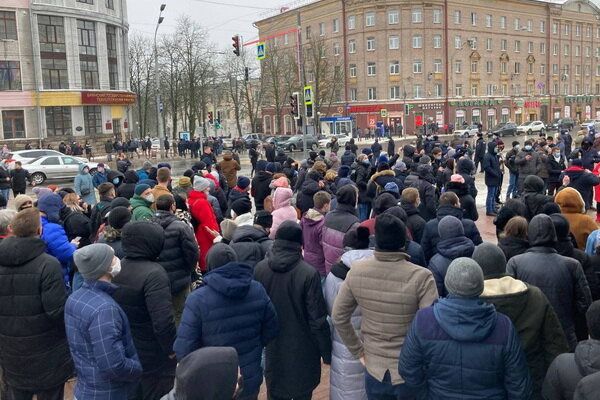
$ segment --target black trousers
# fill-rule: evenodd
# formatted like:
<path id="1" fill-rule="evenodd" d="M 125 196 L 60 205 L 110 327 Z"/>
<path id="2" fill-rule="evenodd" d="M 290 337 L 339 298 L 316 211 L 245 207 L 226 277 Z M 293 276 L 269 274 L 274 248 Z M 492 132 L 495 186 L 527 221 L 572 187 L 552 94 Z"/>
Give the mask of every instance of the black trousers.
<path id="1" fill-rule="evenodd" d="M 64 396 L 64 384 L 63 384 L 51 389 L 36 391 L 30 391 L 18 389 L 7 385 L 6 392 L 7 400 L 32 400 L 34 396 L 37 396 L 37 400 L 63 400 Z"/>
<path id="2" fill-rule="evenodd" d="M 174 386 L 175 372 L 175 364 L 171 365 L 166 365 L 162 371 L 152 374 L 143 375 L 139 383 L 137 388 L 135 400 L 160 400 L 165 395 L 169 393 Z"/>
<path id="3" fill-rule="evenodd" d="M 311 400 L 312 398 L 312 391 L 311 393 L 300 396 L 295 397 L 291 398 L 283 397 L 279 397 L 271 395 L 268 395 L 268 399 L 271 400 Z"/>

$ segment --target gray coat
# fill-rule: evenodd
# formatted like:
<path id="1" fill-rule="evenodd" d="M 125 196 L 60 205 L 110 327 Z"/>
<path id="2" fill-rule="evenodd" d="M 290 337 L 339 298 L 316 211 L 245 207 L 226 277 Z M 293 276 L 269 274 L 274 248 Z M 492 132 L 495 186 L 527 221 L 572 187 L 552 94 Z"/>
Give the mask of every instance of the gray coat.
<path id="1" fill-rule="evenodd" d="M 332 334 L 332 359 L 330 373 L 330 400 L 367 400 L 364 382 L 365 369 L 357 358 L 353 356 L 345 345 L 328 317 Z M 373 250 L 352 250 L 343 254 L 339 263 L 334 264 L 323 285 L 324 294 L 329 316 L 331 317 L 334 302 L 347 272 L 351 267 L 353 262 L 373 256 Z M 361 322 L 361 315 L 360 308 L 357 308 L 353 314 L 351 321 L 355 331 L 359 334 Z"/>
<path id="2" fill-rule="evenodd" d="M 589 375 L 584 378 L 578 383 L 574 396 L 573 400 L 595 400 L 600 392 L 600 372 Z"/>

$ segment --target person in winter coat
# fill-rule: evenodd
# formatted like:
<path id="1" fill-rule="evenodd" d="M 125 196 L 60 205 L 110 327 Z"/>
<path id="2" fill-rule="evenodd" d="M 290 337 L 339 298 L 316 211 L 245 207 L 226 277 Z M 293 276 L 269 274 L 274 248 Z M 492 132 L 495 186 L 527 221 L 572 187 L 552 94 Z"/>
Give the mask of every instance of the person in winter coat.
<path id="1" fill-rule="evenodd" d="M 387 153 L 389 157 L 393 157 L 395 154 L 395 144 L 394 140 L 390 137 L 388 141 L 387 148 Z"/>
<path id="2" fill-rule="evenodd" d="M 507 260 L 508 260 L 517 255 L 523 254 L 528 251 L 530 247 L 527 233 L 528 229 L 528 222 L 524 217 L 516 216 L 509 220 L 505 227 L 503 232 L 500 237 L 498 243 L 499 248 L 502 250 Z"/>
<path id="3" fill-rule="evenodd" d="M 461 209 L 463 210 L 463 217 L 469 219 L 473 221 L 477 221 L 479 216 L 476 203 L 474 199 L 469 192 L 468 187 L 465 182 L 463 176 L 458 174 L 455 174 L 450 177 L 449 181 L 446 185 L 446 191 L 455 193 L 458 197 L 460 202 Z"/>
<path id="4" fill-rule="evenodd" d="M 389 183 L 394 183 L 398 186 L 399 190 L 402 190 L 401 183 L 397 180 L 395 172 L 390 169 L 388 163 L 380 163 L 377 167 L 378 172 L 372 175 L 367 186 L 367 197 L 373 200 L 381 193 L 385 191 L 385 186 Z"/>
<path id="5" fill-rule="evenodd" d="M 230 247 L 235 251 L 238 259 L 254 268 L 257 263 L 263 260 L 272 247 L 273 241 L 268 237 L 270 229 L 272 225 L 272 217 L 270 213 L 264 210 L 255 213 L 253 225 L 241 226 L 236 228 L 230 242 Z"/>
<path id="6" fill-rule="evenodd" d="M 509 184 L 507 190 L 506 196 L 506 200 L 517 197 L 518 187 L 518 168 L 515 163 L 516 157 L 520 150 L 520 143 L 517 141 L 512 141 L 512 148 L 506 153 L 505 158 L 505 164 L 509 171 Z"/>
<path id="7" fill-rule="evenodd" d="M 525 141 L 523 149 L 518 152 L 515 158 L 515 164 L 518 170 L 518 180 L 517 185 L 519 194 L 523 193 L 525 180 L 528 176 L 537 174 L 539 170 L 542 161 L 538 153 L 534 150 L 531 140 Z"/>
<path id="8" fill-rule="evenodd" d="M 74 193 L 70 193 L 64 196 L 63 201 L 64 206 L 60 211 L 60 220 L 61 220 L 66 234 L 69 241 L 79 238 L 78 248 L 81 248 L 91 244 L 90 238 L 91 234 L 91 224 L 90 220 L 86 214 L 84 209 L 80 206 L 80 198 Z"/>
<path id="9" fill-rule="evenodd" d="M 293 193 L 291 189 L 282 187 L 277 187 L 273 195 L 273 208 L 272 215 L 273 221 L 269 236 L 269 238 L 274 239 L 278 228 L 285 221 L 289 221 L 298 222 L 296 209 L 291 204 Z"/>
<path id="10" fill-rule="evenodd" d="M 418 309 L 430 306 L 438 296 L 433 277 L 430 271 L 410 263 L 408 255 L 401 251 L 406 245 L 406 228 L 400 219 L 393 215 L 385 213 L 377 217 L 375 225 L 375 250 L 372 257 L 353 262 L 335 300 L 332 311 L 332 320 L 337 332 L 345 345 L 355 359 L 359 359 L 366 368 L 365 379 L 365 387 L 369 399 L 376 395 L 388 398 L 410 398 L 414 393 L 403 385 L 404 379 L 397 371 L 398 360 L 409 325 Z M 356 333 L 352 318 L 358 306 L 361 310 L 360 336 Z"/>
<path id="11" fill-rule="evenodd" d="M 127 208 L 122 206 L 118 206 L 112 208 L 107 218 L 107 225 L 102 236 L 98 239 L 98 243 L 104 243 L 112 247 L 116 257 L 122 260 L 125 256 L 122 246 L 121 234 L 124 226 L 129 223 L 132 217 L 131 211 Z"/>
<path id="12" fill-rule="evenodd" d="M 77 381 L 74 392 L 75 397 L 81 399 L 102 398 L 127 399 L 128 394 L 142 374 L 142 367 L 134 345 L 127 316 L 111 296 L 117 288 L 112 282 L 113 277 L 120 273 L 120 262 L 111 247 L 105 244 L 93 244 L 75 252 L 74 259 L 84 280 L 83 286 L 67 299 L 65 310 L 65 321 L 66 331 L 77 374 Z"/>
<path id="13" fill-rule="evenodd" d="M 226 152 L 223 156 L 223 160 L 219 163 L 220 169 L 226 180 L 228 185 L 228 187 L 232 188 L 236 186 L 237 180 L 237 171 L 241 170 L 240 164 L 235 160 L 230 152 Z"/>
<path id="14" fill-rule="evenodd" d="M 476 171 L 473 161 L 465 157 L 458 159 L 456 167 L 456 173 L 462 176 L 468 188 L 469 193 L 475 200 L 478 193 L 475 182 L 474 174 Z"/>
<path id="15" fill-rule="evenodd" d="M 175 355 L 172 348 L 175 338 L 176 330 L 174 321 L 169 278 L 163 267 L 156 262 L 164 246 L 165 233 L 160 225 L 150 222 L 141 221 L 127 224 L 122 231 L 122 243 L 125 256 L 121 263 L 121 272 L 112 280 L 118 287 L 112 296 L 124 311 L 131 325 L 131 332 L 143 369 L 143 374 L 137 388 L 137 396 L 146 399 L 159 399 L 172 389 L 175 370 Z"/>
<path id="16" fill-rule="evenodd" d="M 313 196 L 319 191 L 325 188 L 324 178 L 321 173 L 313 169 L 307 173 L 306 177 L 300 189 L 297 194 L 297 203 L 296 205 L 299 209 L 302 215 L 314 206 L 313 200 Z"/>
<path id="17" fill-rule="evenodd" d="M 325 220 L 325 215 L 329 212 L 331 203 L 331 196 L 326 191 L 319 191 L 313 196 L 314 208 L 309 209 L 303 216 L 300 223 L 302 228 L 304 248 L 304 257 L 305 261 L 316 269 L 319 273 L 322 279 L 326 278 L 325 257 L 322 243 L 323 239 L 323 227 Z"/>
<path id="18" fill-rule="evenodd" d="M 350 146 L 351 145 L 346 145 L 345 150 L 345 151 L 341 157 L 340 161 L 342 166 L 346 166 L 350 167 L 354 163 L 356 159 L 356 155 L 351 151 Z"/>
<path id="19" fill-rule="evenodd" d="M 326 273 L 329 273 L 332 265 L 338 261 L 343 252 L 343 240 L 345 233 L 359 225 L 359 220 L 356 214 L 356 207 L 358 198 L 357 189 L 352 185 L 346 185 L 339 189 L 337 195 L 337 205 L 336 209 L 327 213 L 325 217 L 322 232 L 322 243 L 325 260 L 325 267 Z"/>
<path id="20" fill-rule="evenodd" d="M 481 133 L 478 133 L 477 138 L 475 145 L 474 162 L 474 171 L 477 172 L 478 165 L 482 164 L 481 167 L 483 167 L 483 160 L 486 153 L 486 143 Z M 483 173 L 483 168 L 479 171 Z"/>
<path id="21" fill-rule="evenodd" d="M 559 146 L 555 146 L 552 150 L 551 154 L 548 158 L 547 167 L 549 175 L 548 182 L 548 195 L 553 196 L 558 190 L 562 185 L 561 175 L 566 168 L 566 162 L 565 157 L 561 153 Z"/>
<path id="22" fill-rule="evenodd" d="M 371 165 L 368 157 L 364 154 L 360 154 L 358 157 L 356 162 L 352 165 L 353 175 L 353 179 L 359 190 L 359 195 L 358 210 L 359 220 L 363 221 L 369 218 L 371 207 L 371 201 L 367 196 L 367 186 L 369 181 L 371 170 Z"/>
<path id="23" fill-rule="evenodd" d="M 428 268 L 432 273 L 436 282 L 436 286 L 440 297 L 446 297 L 448 293 L 447 289 L 444 285 L 444 280 L 449 266 L 453 260 L 462 257 L 471 257 L 475 247 L 472 241 L 465 236 L 463 227 L 460 220 L 453 216 L 449 215 L 442 218 L 438 223 L 439 241 L 436 246 L 437 252 L 429 262 Z"/>
<path id="24" fill-rule="evenodd" d="M 96 172 L 92 178 L 94 187 L 97 188 L 103 183 L 108 182 L 108 180 L 107 173 L 105 169 L 105 165 L 102 163 L 98 163 Z"/>
<path id="25" fill-rule="evenodd" d="M 574 395 L 573 400 L 594 400 L 600 390 L 600 371 L 589 375 L 581 379 L 577 385 Z"/>
<path id="26" fill-rule="evenodd" d="M 449 297 L 441 299 L 432 306 L 418 311 L 413 321 L 403 346 L 398 367 L 398 371 L 406 381 L 407 386 L 422 390 L 424 399 L 448 399 L 481 398 L 498 400 L 509 399 L 529 399 L 532 394 L 532 383 L 526 362 L 516 330 L 508 317 L 496 311 L 493 305 L 481 301 L 479 297 L 484 289 L 484 278 L 480 265 L 468 258 L 457 258 L 450 264 L 444 282 L 449 292 Z"/>
<path id="27" fill-rule="evenodd" d="M 166 272 L 169 278 L 176 325 L 180 321 L 186 298 L 190 290 L 191 278 L 199 259 L 199 250 L 192 226 L 180 220 L 175 214 L 175 201 L 172 195 L 162 195 L 156 201 L 156 211 L 152 220 L 163 228 L 165 239 L 163 248 L 157 260 Z"/>
<path id="28" fill-rule="evenodd" d="M 419 213 L 418 208 L 420 201 L 418 189 L 412 188 L 407 188 L 402 191 L 400 199 L 400 205 L 407 215 L 407 219 L 406 226 L 410 232 L 412 237 L 415 242 L 420 243 L 421 241 L 426 222 Z"/>
<path id="29" fill-rule="evenodd" d="M 574 398 L 574 393 L 579 382 L 584 378 L 593 374 L 600 372 L 600 301 L 596 301 L 589 308 L 586 314 L 587 325 L 590 333 L 590 339 L 578 343 L 573 353 L 564 353 L 555 358 L 548 371 L 544 380 L 542 394 L 545 400 L 569 400 Z M 599 394 L 596 392 L 595 397 Z"/>
<path id="30" fill-rule="evenodd" d="M 90 228 L 91 232 L 90 236 L 90 240 L 95 241 L 99 229 L 106 219 L 107 214 L 111 209 L 111 204 L 116 196 L 116 190 L 114 185 L 109 182 L 105 182 L 97 187 L 100 199 L 100 200 L 92 209 L 90 217 Z"/>
<path id="31" fill-rule="evenodd" d="M 530 175 L 525 178 L 522 188 L 522 200 L 526 207 L 526 217 L 529 221 L 535 216 L 541 213 L 542 208 L 548 203 L 552 201 L 552 197 L 544 194 L 544 183 L 542 179 L 535 175 Z"/>
<path id="32" fill-rule="evenodd" d="M 332 360 L 330 374 L 330 400 L 367 400 L 364 381 L 365 367 L 352 354 L 344 344 L 338 332 L 331 325 L 332 335 Z M 344 246 L 346 251 L 338 263 L 334 264 L 324 283 L 323 290 L 329 316 L 331 317 L 335 300 L 344 281 L 353 263 L 372 257 L 373 251 L 369 249 L 369 232 L 367 228 L 360 227 L 346 233 L 344 240 Z M 361 319 L 361 310 L 357 308 L 353 314 L 351 323 L 358 335 L 360 331 Z"/>
<path id="33" fill-rule="evenodd" d="M 568 345 L 563 331 L 557 316 L 547 298 L 540 289 L 507 275 L 506 270 L 506 259 L 501 249 L 490 243 L 483 243 L 475 248 L 472 259 L 479 264 L 483 271 L 484 277 L 484 289 L 479 299 L 495 306 L 496 310 L 510 318 L 520 339 L 532 379 L 534 399 L 541 399 L 541 389 L 544 378 L 549 367 L 554 358 L 560 354 L 568 351 Z"/>
<path id="34" fill-rule="evenodd" d="M 231 189 L 228 195 L 228 205 L 230 210 L 232 205 L 234 201 L 240 198 L 245 198 L 250 199 L 249 190 L 250 183 L 250 179 L 243 176 L 238 177 L 236 185 Z"/>
<path id="35" fill-rule="evenodd" d="M 558 193 L 555 198 L 555 201 L 560 207 L 562 215 L 569 221 L 570 227 L 570 231 L 577 243 L 577 247 L 580 249 L 585 249 L 588 236 L 595 230 L 598 229 L 598 225 L 593 218 L 585 213 L 585 203 L 580 193 L 572 188 L 565 188 Z"/>
<path id="36" fill-rule="evenodd" d="M 331 363 L 331 351 L 330 330 L 327 321 L 327 310 L 321 286 L 319 272 L 302 260 L 302 230 L 297 223 L 286 221 L 280 226 L 271 251 L 267 255 L 255 268 L 254 279 L 264 286 L 275 307 L 280 328 L 280 335 L 266 346 L 265 376 L 268 394 L 270 398 L 302 399 L 311 397 L 312 391 L 319 385 L 321 374 L 321 358 L 326 365 Z"/>
<path id="37" fill-rule="evenodd" d="M 417 189 L 419 193 L 419 198 L 420 200 L 418 208 L 420 214 L 426 222 L 435 218 L 435 212 L 438 201 L 435 186 L 434 188 L 435 179 L 431 173 L 431 165 L 426 164 L 422 164 L 417 167 L 416 175 L 417 179 L 411 184 L 408 183 L 410 176 L 405 180 L 405 184 Z"/>
<path id="38" fill-rule="evenodd" d="M 244 382 L 244 387 L 239 399 L 256 399 L 262 382 L 263 374 L 261 359 L 263 348 L 279 335 L 279 330 L 275 309 L 263 286 L 259 282 L 253 281 L 253 269 L 249 265 L 235 261 L 224 261 L 236 256 L 232 249 L 227 245 L 220 243 L 212 247 L 207 258 L 216 258 L 220 260 L 217 266 L 209 265 L 209 272 L 203 278 L 204 285 L 193 292 L 186 301 L 184 313 L 174 346 L 179 361 L 200 347 L 234 347 L 238 354 L 241 372 Z M 232 255 L 223 255 L 227 251 Z"/>
<path id="39" fill-rule="evenodd" d="M 196 177 L 194 180 L 194 190 L 190 192 L 188 200 L 189 210 L 193 218 L 196 238 L 200 251 L 198 264 L 203 273 L 206 269 L 205 257 L 213 243 L 214 236 L 208 230 L 218 231 L 219 229 L 215 214 L 210 204 L 207 199 L 208 192 L 210 191 L 210 183 L 206 178 Z"/>
<path id="40" fill-rule="evenodd" d="M 10 175 L 13 194 L 15 198 L 20 194 L 25 194 L 28 181 L 32 185 L 31 177 L 28 171 L 22 167 L 22 163 L 16 160 L 14 169 L 10 171 Z"/>
<path id="41" fill-rule="evenodd" d="M 153 212 L 151 208 L 155 200 L 150 186 L 146 184 L 138 184 L 135 188 L 134 196 L 130 199 L 130 203 L 132 208 L 132 217 L 133 221 L 147 221 L 151 220 L 153 216 Z"/>
<path id="42" fill-rule="evenodd" d="M 65 382 L 73 376 L 73 365 L 64 329 L 64 309 L 67 298 L 60 262 L 54 257 L 46 253 L 46 243 L 39 237 L 41 233 L 40 214 L 36 208 L 29 208 L 18 213 L 11 223 L 12 236 L 6 238 L 0 242 L 0 285 L 3 299 L 0 303 L 0 358 L 2 366 L 2 381 L 7 392 L 1 395 L 11 399 L 31 399 L 35 394 L 40 399 L 63 399 Z"/>
<path id="43" fill-rule="evenodd" d="M 591 138 L 587 138 L 582 141 L 580 148 L 574 151 L 579 154 L 582 161 L 582 166 L 586 169 L 592 171 L 595 163 L 600 162 L 600 156 L 598 156 L 597 149 L 593 147 L 593 142 Z"/>
<path id="44" fill-rule="evenodd" d="M 482 169 L 485 173 L 485 183 L 487 187 L 486 208 L 486 216 L 496 216 L 496 205 L 495 200 L 497 191 L 501 183 L 502 173 L 498 156 L 498 149 L 496 141 L 490 141 L 487 146 L 487 152 L 484 157 L 482 164 Z"/>
<path id="45" fill-rule="evenodd" d="M 93 179 L 89 171 L 89 166 L 82 164 L 79 167 L 79 174 L 75 178 L 73 187 L 78 196 L 87 204 L 93 206 L 97 203 L 95 192 L 95 188 L 93 183 Z"/>
<path id="46" fill-rule="evenodd" d="M 571 165 L 564 171 L 564 175 L 569 178 L 569 182 L 567 186 L 577 190 L 581 195 L 584 201 L 586 210 L 589 210 L 592 206 L 594 188 L 599 186 L 600 182 L 600 178 L 592 173 L 588 170 L 584 169 L 582 163 L 582 159 L 575 159 L 571 161 Z"/>
<path id="47" fill-rule="evenodd" d="M 507 273 L 515 278 L 540 288 L 552 305 L 560 321 L 571 349 L 575 347 L 576 341 L 574 318 L 575 313 L 584 313 L 592 302 L 589 287 L 582 268 L 577 260 L 558 255 L 554 249 L 557 241 L 556 232 L 551 218 L 545 214 L 541 214 L 534 217 L 529 224 L 528 231 L 529 242 L 532 247 L 524 254 L 515 256 L 508 261 L 507 268 Z"/>
<path id="48" fill-rule="evenodd" d="M 117 192 L 117 197 L 123 197 L 129 200 L 134 196 L 135 192 L 135 187 L 139 181 L 139 177 L 137 175 L 134 170 L 129 170 L 124 173 L 124 180 L 122 184 L 118 187 Z"/>
<path id="49" fill-rule="evenodd" d="M 440 239 L 439 236 L 438 225 L 440 220 L 447 215 L 451 215 L 459 219 L 462 223 L 465 236 L 471 240 L 476 245 L 482 243 L 482 239 L 477 227 L 474 222 L 463 217 L 463 213 L 460 207 L 460 203 L 455 193 L 447 192 L 440 197 L 440 205 L 437 211 L 437 217 L 426 223 L 422 237 L 421 243 L 427 263 L 436 254 L 437 250 L 436 246 Z"/>
<path id="50" fill-rule="evenodd" d="M 252 180 L 251 187 L 251 196 L 253 197 L 256 211 L 264 210 L 264 201 L 266 197 L 270 194 L 270 190 L 269 185 L 272 179 L 272 173 L 266 171 L 267 163 L 263 160 L 259 160 L 256 165 L 256 173 Z"/>

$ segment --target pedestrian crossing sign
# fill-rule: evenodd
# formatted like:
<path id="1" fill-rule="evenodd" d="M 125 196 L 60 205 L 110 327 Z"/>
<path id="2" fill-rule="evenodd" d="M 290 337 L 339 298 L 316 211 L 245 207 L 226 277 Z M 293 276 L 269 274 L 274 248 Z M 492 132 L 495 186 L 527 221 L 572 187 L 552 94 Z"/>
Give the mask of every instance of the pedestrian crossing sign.
<path id="1" fill-rule="evenodd" d="M 312 86 L 305 86 L 304 89 L 304 101 L 305 105 L 312 105 L 313 103 Z"/>
<path id="2" fill-rule="evenodd" d="M 259 42 L 257 45 L 257 60 L 261 60 L 265 59 L 266 55 L 266 51 L 265 42 Z"/>

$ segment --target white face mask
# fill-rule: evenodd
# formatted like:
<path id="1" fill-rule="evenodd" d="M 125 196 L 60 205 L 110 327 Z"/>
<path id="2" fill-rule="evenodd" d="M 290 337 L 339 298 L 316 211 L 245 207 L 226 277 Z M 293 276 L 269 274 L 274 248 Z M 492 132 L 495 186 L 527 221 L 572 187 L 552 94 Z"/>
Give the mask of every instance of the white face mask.
<path id="1" fill-rule="evenodd" d="M 152 193 L 150 194 L 149 194 L 145 196 L 143 196 L 144 199 L 149 202 L 152 203 L 154 202 L 154 197 Z"/>
<path id="2" fill-rule="evenodd" d="M 120 273 L 121 269 L 121 263 L 119 258 L 115 257 L 115 260 L 112 266 L 111 265 L 110 275 L 114 278 Z"/>

